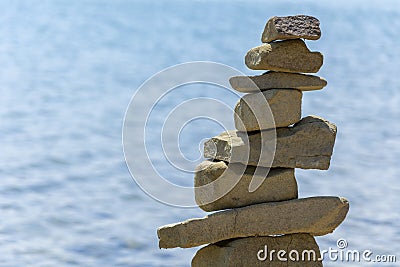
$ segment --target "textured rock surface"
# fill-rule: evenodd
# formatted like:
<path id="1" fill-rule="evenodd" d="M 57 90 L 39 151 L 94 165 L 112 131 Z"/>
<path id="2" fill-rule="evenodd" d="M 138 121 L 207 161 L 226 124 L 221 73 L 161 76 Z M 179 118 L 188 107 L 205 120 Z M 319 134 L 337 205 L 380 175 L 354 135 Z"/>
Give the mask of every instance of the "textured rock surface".
<path id="1" fill-rule="evenodd" d="M 211 158 L 231 162 L 238 162 L 246 165 L 270 167 L 295 168 L 312 169 L 328 169 L 336 137 L 336 126 L 320 117 L 314 116 L 309 116 L 304 118 L 292 127 L 276 129 L 276 149 L 274 154 L 275 143 L 272 139 L 273 135 L 270 130 L 247 135 L 243 132 L 231 131 L 225 132 L 205 142 L 204 147 L 204 157 Z M 263 156 L 259 157 L 262 150 Z M 271 158 L 274 158 L 271 166 Z"/>
<path id="2" fill-rule="evenodd" d="M 302 92 L 297 90 L 277 89 L 273 89 L 262 92 L 246 95 L 240 99 L 235 107 L 234 119 L 236 129 L 240 131 L 252 131 L 263 130 L 281 127 L 286 127 L 295 123 L 301 119 L 301 114 Z"/>
<path id="3" fill-rule="evenodd" d="M 294 39 L 305 38 L 303 39 L 315 40 L 319 39 L 321 35 L 320 24 L 319 20 L 315 17 L 303 15 L 296 15 L 298 16 L 275 17 L 271 18 L 267 23 L 264 30 L 261 38 L 262 42 L 271 42 L 277 40 Z"/>
<path id="4" fill-rule="evenodd" d="M 323 57 L 321 53 L 317 52 L 310 52 L 303 40 L 298 39 L 296 40 L 290 40 L 277 42 L 266 44 L 253 48 L 249 51 L 247 53 L 245 57 L 245 63 L 250 69 L 259 70 L 267 70 L 289 72 L 296 72 L 313 73 L 318 72 L 323 63 Z"/>
<path id="5" fill-rule="evenodd" d="M 273 202 L 294 199 L 298 197 L 297 183 L 294 174 L 294 169 L 276 169 L 258 168 L 255 175 L 264 180 L 260 186 L 253 192 L 249 193 L 249 186 L 256 170 L 256 167 L 239 164 L 229 164 L 229 167 L 224 161 L 218 162 L 205 161 L 196 167 L 195 182 L 195 198 L 198 205 L 205 211 L 212 211 L 240 207 L 267 202 Z M 206 188 L 199 187 L 209 184 L 211 186 Z"/>
<path id="6" fill-rule="evenodd" d="M 253 237 L 236 239 L 220 242 L 206 246 L 198 251 L 192 261 L 192 267 L 199 267 L 222 266 L 226 267 L 253 266 L 296 267 L 303 267 L 301 266 L 316 267 L 323 266 L 321 261 L 317 260 L 320 258 L 320 250 L 313 236 L 306 234 L 293 234 L 284 236 L 270 237 Z M 285 254 L 277 256 L 280 250 L 285 251 Z M 271 258 L 271 251 L 275 249 L 275 253 L 272 253 L 272 261 Z"/>
<path id="7" fill-rule="evenodd" d="M 308 233 L 316 236 L 331 233 L 344 219 L 349 209 L 349 205 L 347 199 L 336 197 L 315 197 L 309 198 L 260 204 L 229 210 L 217 212 L 200 219 L 192 219 L 178 223 L 164 226 L 158 229 L 159 245 L 160 248 L 169 248 L 180 247 L 185 248 L 198 246 L 235 238 L 255 236 L 264 236 L 284 234 L 304 233 Z"/>
<path id="8" fill-rule="evenodd" d="M 255 76 L 241 76 L 231 77 L 229 81 L 233 89 L 240 92 L 245 93 L 254 93 L 265 90 L 272 89 L 295 89 L 303 91 L 317 90 L 321 89 L 327 85 L 327 81 L 321 77 L 310 75 L 294 73 L 276 72 L 271 71 L 261 75 Z"/>

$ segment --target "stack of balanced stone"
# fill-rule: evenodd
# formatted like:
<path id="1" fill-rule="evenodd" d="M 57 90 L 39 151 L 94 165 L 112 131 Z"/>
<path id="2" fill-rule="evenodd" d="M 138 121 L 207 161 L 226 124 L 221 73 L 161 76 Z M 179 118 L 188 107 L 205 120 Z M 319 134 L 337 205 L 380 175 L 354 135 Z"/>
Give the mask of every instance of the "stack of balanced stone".
<path id="1" fill-rule="evenodd" d="M 318 19 L 310 16 L 300 15 L 284 17 L 273 17 L 267 22 L 262 37 L 263 45 L 250 50 L 245 57 L 245 63 L 251 69 L 269 71 L 261 75 L 248 77 L 244 76 L 232 77 L 229 81 L 235 90 L 247 94 L 239 100 L 235 108 L 235 123 L 236 131 L 227 131 L 207 141 L 204 147 L 204 156 L 210 160 L 203 162 L 196 168 L 195 181 L 195 196 L 197 204 L 205 211 L 219 211 L 202 218 L 188 220 L 184 222 L 164 226 L 158 229 L 159 248 L 192 247 L 209 244 L 198 251 L 192 261 L 192 266 L 277 266 L 322 266 L 319 248 L 313 237 L 330 233 L 344 220 L 349 208 L 348 200 L 340 197 L 314 197 L 298 199 L 298 189 L 294 172 L 294 168 L 327 170 L 329 166 L 336 135 L 336 126 L 321 117 L 308 116 L 301 119 L 301 104 L 303 91 L 323 89 L 327 82 L 319 77 L 303 73 L 317 73 L 323 63 L 323 55 L 318 52 L 311 52 L 302 39 L 317 40 L 321 36 Z M 257 178 L 260 183 L 250 191 L 252 181 Z M 264 150 L 268 156 L 260 156 Z"/>

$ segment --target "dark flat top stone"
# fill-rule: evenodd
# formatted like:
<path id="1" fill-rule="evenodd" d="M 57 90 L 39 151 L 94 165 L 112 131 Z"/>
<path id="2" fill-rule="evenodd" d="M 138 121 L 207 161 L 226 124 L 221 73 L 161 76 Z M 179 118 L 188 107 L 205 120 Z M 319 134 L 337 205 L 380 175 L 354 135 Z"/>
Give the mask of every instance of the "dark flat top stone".
<path id="1" fill-rule="evenodd" d="M 319 20 L 315 17 L 304 15 L 295 15 L 297 16 L 274 17 L 269 20 L 266 25 L 262 37 L 262 42 L 271 42 L 277 40 L 296 39 L 305 38 L 303 39 L 315 40 L 319 39 L 321 35 L 320 24 Z"/>

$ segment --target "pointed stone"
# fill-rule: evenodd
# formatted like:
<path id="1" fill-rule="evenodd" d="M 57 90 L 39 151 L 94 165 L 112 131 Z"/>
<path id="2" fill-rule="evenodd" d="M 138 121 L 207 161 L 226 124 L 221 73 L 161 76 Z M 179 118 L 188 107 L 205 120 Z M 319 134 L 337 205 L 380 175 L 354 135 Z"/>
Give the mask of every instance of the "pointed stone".
<path id="1" fill-rule="evenodd" d="M 231 77 L 229 81 L 233 89 L 239 92 L 246 93 L 255 93 L 266 90 L 271 89 L 295 89 L 305 91 L 317 90 L 321 89 L 327 85 L 327 81 L 321 77 L 310 75 L 296 73 L 292 73 L 278 72 L 269 71 L 261 75 L 255 76 L 241 76 Z"/>
<path id="2" fill-rule="evenodd" d="M 192 267 L 227 266 L 225 267 L 248 266 L 252 266 L 256 267 L 260 266 L 281 267 L 322 267 L 320 251 L 314 237 L 308 234 L 293 234 L 273 237 L 253 237 L 236 239 L 224 241 L 209 245 L 200 249 L 192 260 Z M 284 253 L 278 254 L 279 251 L 284 251 Z"/>
<path id="3" fill-rule="evenodd" d="M 253 131 L 264 130 L 281 127 L 286 127 L 295 123 L 301 119 L 301 112 L 302 92 L 297 90 L 277 89 L 274 89 L 252 94 L 248 94 L 242 97 L 236 105 L 234 114 L 235 126 L 238 131 Z"/>
<path id="4" fill-rule="evenodd" d="M 301 15 L 296 16 L 276 17 L 272 17 L 267 23 L 263 32 L 261 40 L 265 43 L 271 42 L 276 40 L 297 39 L 301 38 L 306 39 L 313 40 L 317 40 L 321 37 L 320 23 L 318 19 L 311 16 Z"/>
<path id="5" fill-rule="evenodd" d="M 298 197 L 297 183 L 294 174 L 294 169 L 276 169 L 258 168 L 251 166 L 247 166 L 240 164 L 227 164 L 223 161 L 217 162 L 205 161 L 196 167 L 196 172 L 194 180 L 195 184 L 195 199 L 200 208 L 206 211 L 213 211 L 240 207 L 267 202 L 273 202 L 294 199 Z M 254 192 L 249 192 L 249 187 L 253 178 L 257 179 L 261 179 L 262 183 Z"/>
<path id="6" fill-rule="evenodd" d="M 337 197 L 314 197 L 310 198 L 260 204 L 239 208 L 217 212 L 200 219 L 191 219 L 183 222 L 167 225 L 158 229 L 159 245 L 160 248 L 169 248 L 180 247 L 185 248 L 198 246 L 217 242 L 234 238 L 257 236 L 264 236 L 299 233 L 308 233 L 314 236 L 324 235 L 330 233 L 344 220 L 349 208 L 349 204 L 346 199 Z"/>
<path id="7" fill-rule="evenodd" d="M 331 156 L 332 156 L 337 130 L 335 125 L 317 116 L 309 116 L 304 118 L 292 127 L 276 129 L 276 137 L 274 130 L 270 130 L 253 133 L 248 134 L 244 132 L 231 131 L 225 132 L 205 142 L 204 147 L 204 157 L 231 162 L 235 162 L 254 166 L 290 168 L 315 169 L 325 170 L 329 168 Z"/>
<path id="8" fill-rule="evenodd" d="M 310 73 L 314 73 L 318 72 L 323 63 L 323 55 L 318 52 L 310 52 L 305 43 L 299 39 L 294 40 L 290 40 L 277 42 L 266 44 L 253 48 L 249 51 L 247 53 L 245 57 L 245 63 L 250 69 L 257 70 L 267 70 L 299 73 L 297 72 Z"/>

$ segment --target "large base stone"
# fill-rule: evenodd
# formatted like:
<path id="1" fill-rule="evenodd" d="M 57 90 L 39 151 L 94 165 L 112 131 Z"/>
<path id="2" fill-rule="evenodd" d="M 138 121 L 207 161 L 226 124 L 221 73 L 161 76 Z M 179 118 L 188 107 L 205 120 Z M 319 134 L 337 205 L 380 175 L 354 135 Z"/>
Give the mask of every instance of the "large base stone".
<path id="1" fill-rule="evenodd" d="M 241 98 L 235 107 L 234 117 L 236 129 L 240 131 L 254 131 L 263 130 L 281 127 L 286 127 L 295 123 L 301 119 L 301 112 L 302 92 L 297 90 L 277 89 L 274 89 L 252 94 L 248 94 Z"/>
<path id="2" fill-rule="evenodd" d="M 296 16 L 276 17 L 272 17 L 267 23 L 264 30 L 261 38 L 262 42 L 271 42 L 276 40 L 295 39 L 300 39 L 300 38 L 312 40 L 317 40 L 321 37 L 320 23 L 318 19 L 311 16 L 301 15 Z"/>
<path id="3" fill-rule="evenodd" d="M 290 73 L 269 71 L 261 75 L 255 76 L 239 76 L 231 77 L 229 81 L 233 89 L 240 92 L 245 93 L 255 93 L 266 90 L 271 89 L 295 89 L 303 91 L 317 90 L 321 89 L 327 85 L 327 81 L 321 77 L 310 75 L 295 73 Z"/>
<path id="4" fill-rule="evenodd" d="M 271 130 L 248 134 L 243 132 L 231 131 L 225 132 L 205 142 L 204 147 L 204 154 L 205 158 L 209 158 L 255 166 L 312 169 L 320 169 L 325 170 L 329 168 L 331 156 L 333 152 L 337 129 L 335 125 L 317 116 L 309 116 L 304 118 L 292 127 L 276 129 L 276 149 Z"/>
<path id="5" fill-rule="evenodd" d="M 319 248 L 313 236 L 306 234 L 294 234 L 272 237 L 255 237 L 236 239 L 224 241 L 209 245 L 199 250 L 192 260 L 191 267 L 218 267 L 222 266 L 227 267 L 269 266 L 274 267 L 301 267 L 305 266 L 310 267 L 318 267 L 323 266 L 320 257 L 321 257 Z"/>
<path id="6" fill-rule="evenodd" d="M 235 163 L 228 166 L 224 161 L 218 162 L 205 161 L 196 167 L 195 182 L 195 198 L 198 205 L 205 211 L 213 211 L 240 207 L 267 202 L 273 202 L 294 199 L 298 197 L 297 183 L 294 174 L 294 169 L 276 169 L 258 168 L 251 166 L 247 166 Z M 261 179 L 262 183 L 254 192 L 249 192 L 250 184 L 253 178 Z"/>
<path id="7" fill-rule="evenodd" d="M 250 69 L 259 70 L 267 70 L 287 72 L 293 72 L 314 73 L 318 72 L 323 63 L 323 55 L 318 52 L 310 52 L 303 40 L 298 39 L 296 40 L 291 40 L 276 42 L 255 47 L 248 51 L 245 57 L 245 63 Z"/>
<path id="8" fill-rule="evenodd" d="M 198 246 L 235 238 L 255 236 L 265 236 L 285 234 L 304 233 L 308 233 L 315 236 L 331 233 L 344 219 L 349 209 L 349 204 L 346 199 L 337 197 L 315 197 L 309 198 L 253 205 L 241 208 L 217 212 L 200 219 L 191 219 L 183 222 L 167 225 L 159 228 L 157 232 L 159 239 L 159 248 L 169 248 L 180 247 L 185 248 Z"/>

